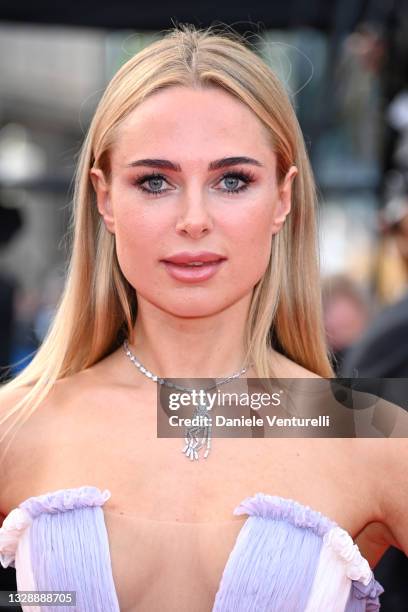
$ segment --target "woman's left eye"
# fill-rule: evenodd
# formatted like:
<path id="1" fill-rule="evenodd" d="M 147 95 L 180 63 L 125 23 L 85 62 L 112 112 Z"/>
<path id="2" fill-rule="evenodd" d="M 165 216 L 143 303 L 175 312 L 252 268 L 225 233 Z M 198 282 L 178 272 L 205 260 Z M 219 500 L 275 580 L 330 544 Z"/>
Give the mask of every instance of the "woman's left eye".
<path id="1" fill-rule="evenodd" d="M 224 174 L 219 180 L 217 184 L 224 182 L 225 187 L 220 189 L 220 191 L 230 194 L 236 194 L 243 191 L 254 181 L 254 177 L 251 173 L 239 171 L 241 172 L 229 172 Z M 144 175 L 138 178 L 134 182 L 135 186 L 142 191 L 150 195 L 157 196 L 169 190 L 163 187 L 163 184 L 168 183 L 165 177 L 161 174 L 153 173 L 155 174 Z"/>

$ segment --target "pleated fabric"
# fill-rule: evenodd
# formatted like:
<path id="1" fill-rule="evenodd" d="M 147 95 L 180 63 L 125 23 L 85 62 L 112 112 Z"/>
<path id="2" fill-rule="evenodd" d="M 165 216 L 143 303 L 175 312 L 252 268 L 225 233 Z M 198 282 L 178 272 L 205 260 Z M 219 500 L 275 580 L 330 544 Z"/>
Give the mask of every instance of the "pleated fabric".
<path id="1" fill-rule="evenodd" d="M 7 516 L 0 531 L 0 560 L 5 568 L 10 565 L 16 568 L 17 590 L 58 591 L 76 591 L 76 606 L 54 605 L 22 606 L 24 612 L 58 612 L 66 611 L 75 612 L 119 612 L 119 606 L 112 573 L 109 545 L 102 507 L 111 494 L 107 489 L 103 493 L 97 488 L 90 485 L 72 489 L 64 489 L 27 499 L 23 502 Z"/>
<path id="2" fill-rule="evenodd" d="M 242 501 L 234 510 L 235 515 L 249 514 L 248 518 L 239 534 L 234 548 L 229 556 L 215 601 L 213 612 L 340 612 L 374 611 L 380 609 L 379 596 L 384 590 L 381 584 L 377 582 L 369 565 L 348 533 L 333 521 L 320 513 L 291 499 L 259 493 Z"/>
<path id="3" fill-rule="evenodd" d="M 349 534 L 330 519 L 319 512 L 294 500 L 260 492 L 242 501 L 232 512 L 236 515 L 249 515 L 238 535 L 223 572 L 212 612 L 374 612 L 380 609 L 379 597 L 384 590 Z M 27 499 L 9 513 L 0 529 L 0 561 L 3 567 L 15 566 L 18 590 L 76 591 L 76 606 L 22 606 L 25 612 L 119 612 L 118 599 L 113 578 L 109 544 L 102 506 L 111 495 L 110 491 L 91 486 L 83 486 L 78 488 L 62 489 Z"/>

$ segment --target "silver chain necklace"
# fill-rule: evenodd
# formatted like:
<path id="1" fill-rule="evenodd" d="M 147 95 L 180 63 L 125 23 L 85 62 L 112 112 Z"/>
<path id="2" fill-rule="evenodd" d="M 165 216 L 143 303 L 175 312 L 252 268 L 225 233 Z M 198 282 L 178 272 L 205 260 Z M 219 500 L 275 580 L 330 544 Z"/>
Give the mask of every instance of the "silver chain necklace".
<path id="1" fill-rule="evenodd" d="M 195 460 L 199 459 L 199 452 L 205 445 L 206 447 L 203 457 L 207 458 L 211 449 L 211 433 L 212 427 L 210 423 L 207 425 L 193 425 L 185 428 L 185 445 L 182 450 L 186 457 Z M 189 392 L 195 390 L 190 388 L 180 386 L 170 382 L 154 374 L 145 367 L 139 361 L 129 348 L 128 341 L 125 339 L 123 343 L 124 351 L 134 365 L 138 368 L 140 372 L 153 381 L 165 386 L 179 390 Z M 208 411 L 206 403 L 201 400 L 195 408 L 192 416 L 193 420 L 197 417 L 198 422 L 206 421 Z M 246 366 L 239 371 L 204 389 L 205 392 L 229 381 L 239 377 L 248 370 L 250 366 Z"/>

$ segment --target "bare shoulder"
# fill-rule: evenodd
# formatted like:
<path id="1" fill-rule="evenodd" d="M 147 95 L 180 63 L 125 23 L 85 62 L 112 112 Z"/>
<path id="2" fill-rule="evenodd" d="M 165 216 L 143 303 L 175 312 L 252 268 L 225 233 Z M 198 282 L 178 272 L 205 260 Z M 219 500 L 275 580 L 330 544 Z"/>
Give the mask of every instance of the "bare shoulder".
<path id="1" fill-rule="evenodd" d="M 367 412 L 367 417 L 364 423 L 366 425 L 365 429 L 371 437 L 356 439 L 355 443 L 360 448 L 364 448 L 367 466 L 367 477 L 371 479 L 378 496 L 380 513 L 383 521 L 394 534 L 400 536 L 400 549 L 408 553 L 408 516 L 405 511 L 408 506 L 408 480 L 406 475 L 408 466 L 408 411 L 393 403 L 377 397 L 375 402 L 360 413 Z"/>
<path id="2" fill-rule="evenodd" d="M 1 524 L 6 513 L 4 510 L 4 501 L 10 481 L 10 465 L 13 461 L 10 461 L 10 456 L 7 452 L 11 445 L 13 433 L 15 430 L 15 420 L 18 413 L 18 408 L 20 403 L 27 395 L 32 388 L 29 386 L 23 386 L 15 388 L 5 383 L 0 389 L 0 522 Z"/>
<path id="3" fill-rule="evenodd" d="M 406 475 L 408 466 L 408 412 L 395 404 L 377 397 L 376 402 L 366 410 L 366 437 L 333 440 L 333 450 L 338 449 L 340 459 L 343 452 L 349 452 L 355 463 L 354 477 L 359 481 L 359 488 L 369 496 L 367 507 L 367 524 L 357 536 L 356 541 L 359 546 L 373 562 L 373 567 L 391 545 L 408 554 L 408 515 L 406 511 L 408 504 L 408 480 Z M 282 355 L 275 353 L 275 363 L 285 372 L 282 377 L 305 378 L 322 378 Z"/>
<path id="4" fill-rule="evenodd" d="M 40 413 L 51 408 L 62 405 L 68 402 L 83 389 L 86 378 L 80 373 L 67 377 L 58 379 L 47 392 L 45 396 L 41 400 L 37 402 L 37 395 L 31 398 L 36 405 L 36 409 L 32 413 Z M 29 394 L 33 389 L 34 385 L 21 386 L 16 388 L 6 385 L 0 391 L 0 431 L 0 437 L 6 429 L 8 421 L 3 423 L 3 420 L 12 413 L 17 414 L 20 402 L 25 399 L 29 399 Z M 27 426 L 29 426 L 29 420 L 27 420 Z M 29 406 L 32 402 L 28 402 Z"/>
<path id="5" fill-rule="evenodd" d="M 15 388 L 8 384 L 4 384 L 0 389 L 0 452 L 2 447 L 1 443 L 7 434 L 10 428 L 10 424 L 15 414 L 17 413 L 19 404 L 25 398 L 32 388 L 32 386 L 22 386 Z M 2 471 L 0 471 L 1 476 Z"/>
<path id="6" fill-rule="evenodd" d="M 30 483 L 39 482 L 48 471 L 52 449 L 61 448 L 65 442 L 69 442 L 75 427 L 80 425 L 81 406 L 87 405 L 93 396 L 96 383 L 93 379 L 93 375 L 84 371 L 56 381 L 42 400 L 35 396 L 29 401 L 21 404 L 31 390 L 33 386 L 15 387 L 5 385 L 0 392 L 0 520 L 23 494 L 27 489 L 28 475 Z M 71 427 L 64 427 L 69 422 Z"/>
<path id="7" fill-rule="evenodd" d="M 389 437 L 381 440 L 378 446 L 378 456 L 376 462 L 377 475 L 376 479 L 381 493 L 380 504 L 383 520 L 390 533 L 390 543 L 408 555 L 408 516 L 407 512 L 408 502 L 408 481 L 407 477 L 408 459 L 408 438 Z M 408 413 L 404 413 L 407 421 L 408 421 Z"/>
<path id="8" fill-rule="evenodd" d="M 357 464 L 362 465 L 362 475 L 370 485 L 366 489 L 370 497 L 373 518 L 356 538 L 356 543 L 372 558 L 378 561 L 390 546 L 394 546 L 408 555 L 408 517 L 406 510 L 408 503 L 408 483 L 406 475 L 408 460 L 408 438 L 358 438 L 351 441 L 350 451 L 355 456 Z"/>
<path id="9" fill-rule="evenodd" d="M 0 452 L 1 450 L 1 441 L 12 423 L 16 418 L 24 420 L 24 428 L 25 436 L 16 437 L 14 449 L 19 450 L 18 439 L 25 441 L 27 437 L 34 437 L 30 434 L 35 431 L 38 439 L 40 429 L 44 440 L 51 429 L 60 426 L 59 417 L 63 417 L 69 413 L 75 413 L 74 419 L 85 412 L 84 408 L 98 402 L 101 398 L 106 399 L 115 387 L 119 386 L 116 381 L 117 377 L 112 366 L 114 355 L 110 355 L 88 368 L 63 378 L 57 379 L 41 398 L 36 393 L 21 411 L 19 404 L 33 388 L 33 386 L 23 386 L 15 388 L 11 385 L 4 385 L 0 390 Z M 11 413 L 15 414 L 5 420 Z"/>

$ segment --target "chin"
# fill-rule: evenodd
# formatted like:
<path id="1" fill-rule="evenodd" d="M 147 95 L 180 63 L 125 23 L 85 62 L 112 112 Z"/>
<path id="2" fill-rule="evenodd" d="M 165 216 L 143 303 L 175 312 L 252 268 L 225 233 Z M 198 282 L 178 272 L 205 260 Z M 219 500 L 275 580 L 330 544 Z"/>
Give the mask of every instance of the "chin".
<path id="1" fill-rule="evenodd" d="M 202 299 L 198 302 L 194 304 L 195 300 L 190 303 L 186 298 L 181 302 L 173 302 L 170 300 L 164 305 L 156 304 L 157 307 L 170 314 L 177 317 L 190 318 L 200 318 L 214 315 L 228 307 L 228 304 L 222 303 L 214 303 L 214 300 L 204 300 Z"/>

